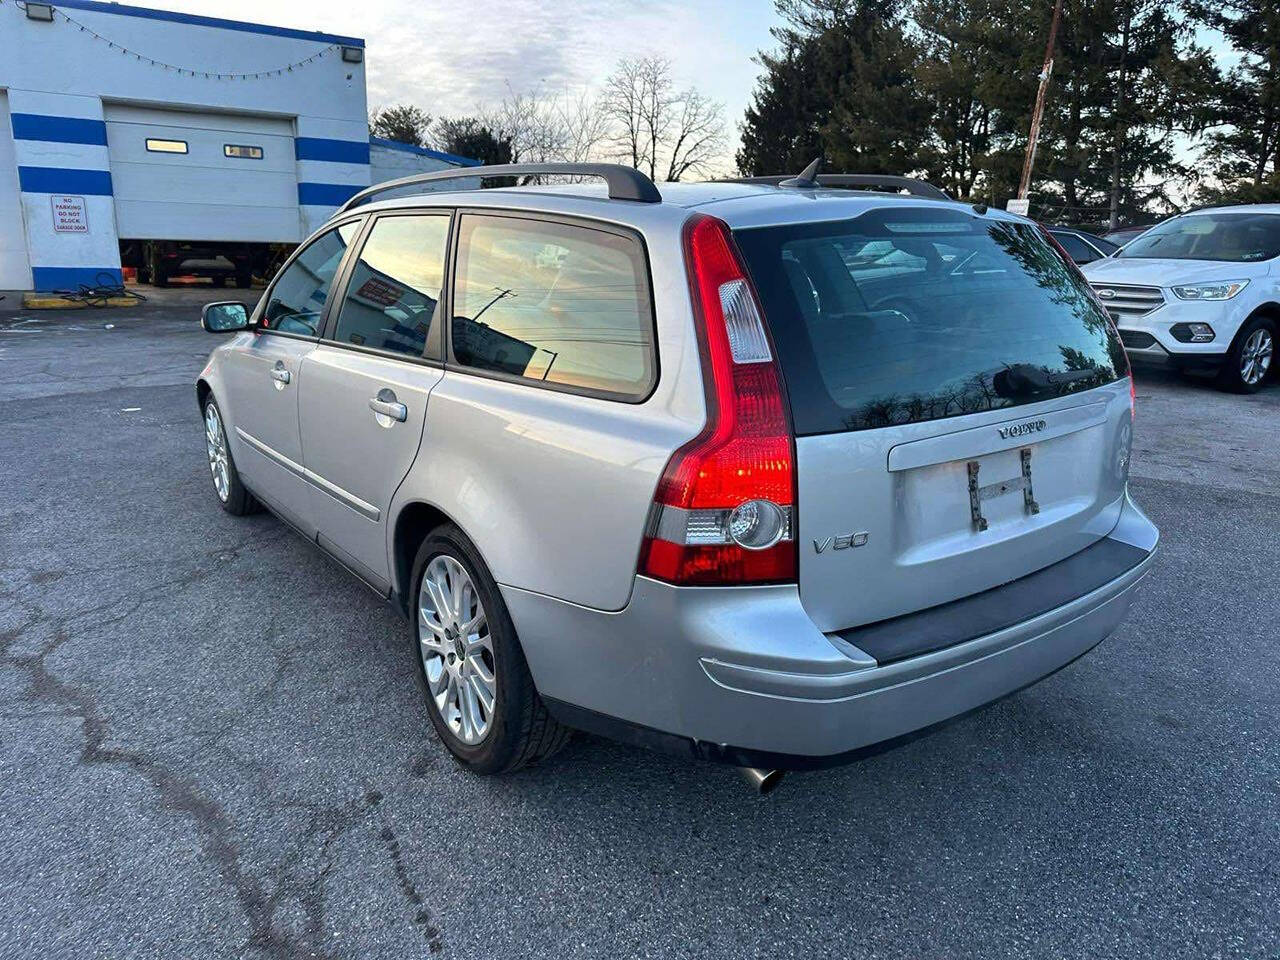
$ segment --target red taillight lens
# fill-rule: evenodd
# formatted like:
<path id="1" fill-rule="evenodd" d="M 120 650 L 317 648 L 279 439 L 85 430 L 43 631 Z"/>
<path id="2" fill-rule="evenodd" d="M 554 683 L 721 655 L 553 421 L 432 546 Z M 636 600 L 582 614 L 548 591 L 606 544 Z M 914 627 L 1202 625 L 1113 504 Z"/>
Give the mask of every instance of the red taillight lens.
<path id="1" fill-rule="evenodd" d="M 686 260 L 698 322 L 707 388 L 707 423 L 702 432 L 673 455 L 660 481 L 639 567 L 642 573 L 680 584 L 730 584 L 795 581 L 797 565 L 793 534 L 795 493 L 793 441 L 780 377 L 757 300 L 725 223 L 702 215 L 692 220 L 684 233 Z"/>

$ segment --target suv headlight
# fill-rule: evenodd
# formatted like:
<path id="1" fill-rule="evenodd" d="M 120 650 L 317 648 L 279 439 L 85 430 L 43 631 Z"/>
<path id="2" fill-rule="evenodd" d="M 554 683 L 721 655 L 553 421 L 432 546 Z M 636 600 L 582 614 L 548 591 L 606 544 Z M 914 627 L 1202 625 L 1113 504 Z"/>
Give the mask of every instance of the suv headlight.
<path id="1" fill-rule="evenodd" d="M 1179 299 L 1202 301 L 1223 301 L 1231 299 L 1248 285 L 1249 280 L 1238 280 L 1213 283 L 1178 286 L 1171 287 L 1173 292 Z"/>

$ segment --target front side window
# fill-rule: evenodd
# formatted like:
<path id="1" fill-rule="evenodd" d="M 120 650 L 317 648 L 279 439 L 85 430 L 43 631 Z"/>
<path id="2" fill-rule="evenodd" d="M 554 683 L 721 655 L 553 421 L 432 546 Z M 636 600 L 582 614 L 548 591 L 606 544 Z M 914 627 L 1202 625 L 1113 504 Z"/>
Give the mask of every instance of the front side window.
<path id="1" fill-rule="evenodd" d="M 903 209 L 894 211 L 874 210 L 852 220 L 739 230 L 735 233 L 762 301 L 778 350 L 798 433 L 811 434 L 868 429 L 926 421 L 1037 402 L 1110 383 L 1127 373 L 1127 360 L 1112 325 L 1076 269 L 1067 264 L 1034 226 L 953 211 Z"/>
<path id="2" fill-rule="evenodd" d="M 1123 258 L 1197 260 L 1237 262 L 1260 262 L 1280 256 L 1280 216 L 1273 214 L 1245 213 L 1204 213 L 1175 218 L 1153 227 L 1124 247 L 1119 256 Z"/>
<path id="3" fill-rule="evenodd" d="M 260 328 L 309 336 L 318 335 L 327 296 L 346 250 L 360 229 L 359 221 L 352 221 L 324 233 L 304 249 L 279 276 L 269 293 L 267 303 L 259 322 Z"/>
<path id="4" fill-rule="evenodd" d="M 422 357 L 437 307 L 443 281 L 449 217 L 440 215 L 398 215 L 381 217 L 375 223 L 354 266 L 333 335 L 340 342 Z"/>
<path id="5" fill-rule="evenodd" d="M 633 400 L 647 395 L 657 375 L 646 261 L 640 243 L 631 237 L 582 226 L 513 217 L 469 215 L 461 218 L 453 303 L 452 346 L 458 362 L 474 368 Z"/>

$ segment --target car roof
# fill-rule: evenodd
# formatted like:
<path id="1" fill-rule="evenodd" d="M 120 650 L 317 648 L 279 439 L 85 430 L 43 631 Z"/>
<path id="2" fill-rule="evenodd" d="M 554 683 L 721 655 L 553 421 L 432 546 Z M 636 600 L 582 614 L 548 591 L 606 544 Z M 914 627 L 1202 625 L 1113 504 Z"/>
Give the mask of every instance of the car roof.
<path id="1" fill-rule="evenodd" d="M 423 204 L 469 206 L 516 206 L 547 211 L 557 210 L 556 199 L 564 201 L 560 212 L 600 216 L 623 224 L 645 216 L 647 207 L 706 212 L 723 220 L 736 229 L 849 219 L 869 210 L 892 205 L 947 209 L 954 209 L 958 202 L 903 194 L 859 189 L 829 188 L 805 189 L 764 184 L 724 181 L 690 183 L 672 182 L 658 184 L 663 200 L 658 204 L 644 204 L 626 200 L 609 200 L 604 184 L 580 183 L 438 191 L 379 200 L 354 209 L 358 211 L 398 208 Z M 1024 222 L 1030 221 L 994 207 L 985 212 L 997 219 Z M 600 207 L 607 204 L 608 215 Z"/>
<path id="2" fill-rule="evenodd" d="M 1262 203 L 1254 204 L 1231 205 L 1205 208 L 1188 211 L 1181 216 L 1189 216 L 1220 213 L 1245 213 L 1280 214 L 1280 203 Z"/>

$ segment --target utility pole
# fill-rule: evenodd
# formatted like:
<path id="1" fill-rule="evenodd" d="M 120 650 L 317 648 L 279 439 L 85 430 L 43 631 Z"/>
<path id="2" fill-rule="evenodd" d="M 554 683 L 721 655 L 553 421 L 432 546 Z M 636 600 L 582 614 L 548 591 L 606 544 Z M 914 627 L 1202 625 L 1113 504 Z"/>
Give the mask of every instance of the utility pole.
<path id="1" fill-rule="evenodd" d="M 1055 3 L 1045 58 L 1033 111 L 1025 160 L 1017 196 L 1018 200 L 1025 200 L 1029 190 L 1047 89 L 1053 67 L 1053 59 L 1061 11 L 1062 0 L 1055 0 Z"/>

